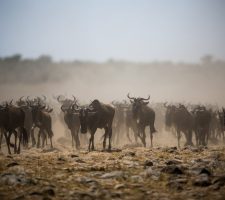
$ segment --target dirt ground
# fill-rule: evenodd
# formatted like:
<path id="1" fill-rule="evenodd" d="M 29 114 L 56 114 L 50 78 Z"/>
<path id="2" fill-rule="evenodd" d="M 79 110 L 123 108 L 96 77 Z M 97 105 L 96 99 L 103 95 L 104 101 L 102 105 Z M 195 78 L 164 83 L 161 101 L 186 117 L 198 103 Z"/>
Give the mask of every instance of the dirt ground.
<path id="1" fill-rule="evenodd" d="M 22 151 L 21 155 L 14 155 L 0 154 L 0 199 L 83 199 L 87 200 L 92 199 L 162 199 L 225 199 L 225 148 L 213 146 L 208 148 L 204 147 L 188 147 L 181 149 L 174 147 L 164 147 L 144 148 L 133 145 L 127 145 L 119 149 L 113 149 L 112 152 L 103 152 L 100 144 L 96 145 L 96 151 L 89 152 L 85 149 L 78 151 L 72 150 L 69 144 L 68 145 L 57 143 L 53 149 L 47 147 L 44 149 L 31 148 Z"/>

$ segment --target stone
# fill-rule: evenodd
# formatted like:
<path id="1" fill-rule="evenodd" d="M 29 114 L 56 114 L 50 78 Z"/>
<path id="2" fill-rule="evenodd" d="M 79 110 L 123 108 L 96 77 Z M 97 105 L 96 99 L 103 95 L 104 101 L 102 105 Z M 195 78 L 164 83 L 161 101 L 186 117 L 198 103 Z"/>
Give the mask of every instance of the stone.
<path id="1" fill-rule="evenodd" d="M 107 173 L 106 173 L 101 176 L 100 178 L 104 179 L 113 178 L 117 178 L 124 177 L 124 172 L 122 171 L 115 171 Z"/>
<path id="2" fill-rule="evenodd" d="M 193 181 L 193 185 L 195 186 L 206 187 L 210 185 L 211 185 L 211 183 L 209 179 L 209 176 L 206 174 L 200 174 L 200 175 L 196 177 Z"/>
<path id="3" fill-rule="evenodd" d="M 169 165 L 167 166 L 163 168 L 162 168 L 161 172 L 167 173 L 170 174 L 184 174 L 183 170 L 179 167 L 175 165 Z"/>

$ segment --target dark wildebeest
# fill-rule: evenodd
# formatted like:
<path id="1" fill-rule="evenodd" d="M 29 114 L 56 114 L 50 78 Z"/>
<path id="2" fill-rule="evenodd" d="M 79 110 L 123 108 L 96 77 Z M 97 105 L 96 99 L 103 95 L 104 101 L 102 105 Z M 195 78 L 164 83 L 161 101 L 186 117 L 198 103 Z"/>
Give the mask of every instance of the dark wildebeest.
<path id="1" fill-rule="evenodd" d="M 68 107 L 66 105 L 62 105 L 61 108 L 61 109 L 64 113 L 64 120 L 67 125 L 67 126 L 71 133 L 72 139 L 72 146 L 74 149 L 74 141 L 76 145 L 76 149 L 79 149 L 80 147 L 80 142 L 79 135 L 80 125 L 79 110 L 75 100 L 75 102 L 73 104 Z"/>
<path id="2" fill-rule="evenodd" d="M 66 108 L 67 108 L 71 107 L 74 103 L 75 101 L 76 103 L 76 99 L 73 95 L 73 99 L 66 98 L 62 95 L 58 95 L 60 96 L 54 97 L 61 105 L 61 107 Z M 64 115 L 65 115 L 63 111 L 61 110 L 59 114 L 59 121 L 64 125 L 65 129 L 65 135 L 68 136 L 69 136 L 69 132 L 67 128 L 68 127 L 66 123 L 65 125 Z"/>
<path id="3" fill-rule="evenodd" d="M 24 126 L 27 132 L 28 136 L 28 139 L 29 141 L 31 137 L 33 142 L 34 139 L 34 136 L 32 134 L 32 128 L 33 124 L 32 111 L 31 107 L 28 105 L 27 100 L 23 100 L 23 97 L 22 97 L 16 102 L 17 106 L 18 106 L 22 109 L 25 114 Z"/>
<path id="4" fill-rule="evenodd" d="M 209 110 L 211 114 L 210 126 L 209 139 L 211 142 L 215 144 L 218 143 L 219 139 L 223 134 L 223 130 L 221 124 L 220 118 L 220 114 L 219 114 L 218 110 L 213 110 L 211 109 Z"/>
<path id="5" fill-rule="evenodd" d="M 220 138 L 223 138 L 223 142 L 225 142 L 225 109 L 223 108 L 222 107 L 222 111 L 218 111 L 218 114 L 220 122 Z"/>
<path id="6" fill-rule="evenodd" d="M 10 145 L 11 147 L 10 139 L 12 134 L 14 134 L 15 138 L 14 149 L 14 153 L 20 153 L 20 147 L 21 141 L 25 147 L 28 143 L 28 137 L 26 129 L 24 127 L 24 123 L 25 115 L 22 109 L 11 104 L 6 104 L 6 106 L 1 106 L 0 111 L 0 126 L 4 134 L 6 141 L 6 142 L 8 149 L 8 153 L 11 154 Z M 19 139 L 18 144 L 17 143 L 17 139 Z"/>
<path id="7" fill-rule="evenodd" d="M 113 101 L 112 104 L 113 105 L 115 109 L 115 113 L 113 121 L 113 131 L 112 140 L 115 144 L 119 144 L 119 142 L 122 137 L 125 126 L 125 108 L 123 103 L 121 102 L 117 102 Z M 131 142 L 130 138 L 128 136 L 129 141 Z"/>
<path id="8" fill-rule="evenodd" d="M 109 140 L 108 150 L 111 150 L 112 125 L 115 112 L 115 109 L 110 105 L 104 104 L 100 102 L 98 101 L 100 100 L 94 100 L 89 106 L 88 108 L 80 108 L 80 113 L 81 133 L 87 133 L 87 129 L 88 131 L 89 129 L 91 136 L 89 140 L 89 145 L 88 150 L 94 150 L 94 135 L 97 129 L 100 128 L 104 128 L 105 131 L 103 143 L 103 148 L 105 151 L 106 145 L 106 140 L 107 136 Z"/>
<path id="9" fill-rule="evenodd" d="M 146 126 L 149 126 L 150 128 L 150 133 L 151 147 L 153 147 L 153 133 L 157 131 L 156 130 L 154 126 L 155 118 L 155 113 L 153 109 L 147 106 L 148 102 L 149 104 L 150 95 L 147 99 L 143 98 L 138 98 L 130 97 L 129 94 L 127 96 L 130 100 L 132 104 L 132 113 L 133 117 L 137 123 L 138 131 L 138 135 L 141 139 L 144 146 L 145 147 L 146 147 L 146 143 L 145 139 L 146 137 L 145 130 Z"/>
<path id="10" fill-rule="evenodd" d="M 185 106 L 180 104 L 179 107 L 177 107 L 173 105 L 169 105 L 167 106 L 165 102 L 164 106 L 166 107 L 165 121 L 166 127 L 175 128 L 177 134 L 178 146 L 179 148 L 180 146 L 181 131 L 182 132 L 183 132 L 186 138 L 186 142 L 185 145 L 193 145 L 192 140 L 193 124 L 194 126 L 193 118 L 191 114 L 186 108 Z"/>
<path id="11" fill-rule="evenodd" d="M 138 136 L 137 121 L 134 119 L 132 110 L 132 106 L 130 103 L 129 107 L 128 105 L 125 111 L 125 122 L 126 134 L 129 141 L 131 142 L 130 135 L 130 128 L 133 132 L 135 141 L 137 144 L 138 138 Z"/>
<path id="12" fill-rule="evenodd" d="M 210 129 L 211 113 L 209 110 L 207 110 L 205 106 L 197 106 L 192 112 L 194 116 L 194 122 L 195 122 L 194 126 L 196 138 L 196 144 L 199 145 L 204 145 L 204 146 L 208 144 L 209 133 Z"/>
<path id="13" fill-rule="evenodd" d="M 30 104 L 30 106 L 32 109 L 32 116 L 34 125 L 33 125 L 32 129 L 36 128 L 35 127 L 39 128 L 38 139 L 37 146 L 39 149 L 40 145 L 40 136 L 42 136 L 42 147 L 44 147 L 44 143 L 46 140 L 47 139 L 46 134 L 47 133 L 48 138 L 49 136 L 51 148 L 53 148 L 52 141 L 53 134 L 52 127 L 52 122 L 50 114 L 51 113 L 53 109 L 46 109 L 46 105 L 42 105 L 38 100 L 38 102 L 34 104 Z"/>

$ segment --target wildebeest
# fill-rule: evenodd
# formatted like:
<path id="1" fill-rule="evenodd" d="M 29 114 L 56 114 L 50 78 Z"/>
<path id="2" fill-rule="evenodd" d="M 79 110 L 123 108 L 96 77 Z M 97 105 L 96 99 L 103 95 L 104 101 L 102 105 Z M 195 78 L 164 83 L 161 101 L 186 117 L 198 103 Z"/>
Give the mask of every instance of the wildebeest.
<path id="1" fill-rule="evenodd" d="M 210 128 L 211 114 L 209 110 L 207 110 L 205 106 L 198 106 L 193 110 L 194 118 L 194 126 L 196 138 L 196 144 L 199 145 L 204 145 L 204 146 L 208 144 L 208 141 Z"/>
<path id="2" fill-rule="evenodd" d="M 74 147 L 74 141 L 76 145 L 76 149 L 79 149 L 80 147 L 80 142 L 79 135 L 80 125 L 79 110 L 75 99 L 72 105 L 68 106 L 64 104 L 61 107 L 61 109 L 64 113 L 64 120 L 67 125 L 67 126 L 71 133 L 72 139 L 72 147 Z"/>
<path id="3" fill-rule="evenodd" d="M 125 110 L 126 108 L 123 102 L 113 101 L 112 104 L 113 105 L 115 109 L 115 113 L 113 121 L 113 130 L 112 141 L 117 144 L 119 144 L 120 139 L 122 138 L 125 127 Z M 131 143 L 131 140 L 128 136 L 128 139 Z"/>
<path id="4" fill-rule="evenodd" d="M 138 139 L 138 132 L 137 121 L 134 119 L 132 110 L 132 106 L 130 103 L 129 107 L 128 105 L 125 111 L 125 124 L 126 134 L 129 141 L 131 142 L 130 135 L 130 131 L 131 129 L 134 135 L 135 142 L 137 143 Z"/>
<path id="5" fill-rule="evenodd" d="M 22 98 L 24 97 L 21 97 L 16 103 L 18 107 L 20 107 L 23 111 L 25 113 L 24 126 L 27 132 L 28 136 L 28 141 L 31 137 L 33 142 L 34 139 L 34 136 L 32 134 L 32 128 L 33 124 L 32 111 L 31 107 L 27 104 L 28 99 L 26 100 Z"/>
<path id="6" fill-rule="evenodd" d="M 155 113 L 153 109 L 147 106 L 148 102 L 149 104 L 150 95 L 147 99 L 143 98 L 138 98 L 130 97 L 129 94 L 127 96 L 130 100 L 132 104 L 132 113 L 133 117 L 137 123 L 138 130 L 138 134 L 141 139 L 144 146 L 146 147 L 146 143 L 145 139 L 146 137 L 145 130 L 146 126 L 149 126 L 150 128 L 150 133 L 151 147 L 153 147 L 153 133 L 157 131 L 156 130 L 154 126 L 155 118 Z"/>
<path id="7" fill-rule="evenodd" d="M 76 100 L 76 99 L 73 95 L 73 99 L 66 98 L 62 95 L 58 95 L 60 96 L 54 97 L 58 102 L 59 103 L 61 104 L 61 107 L 66 108 L 67 108 L 71 107 Z M 58 116 L 59 117 L 59 121 L 64 125 L 65 129 L 65 135 L 68 136 L 69 136 L 69 132 L 67 128 L 68 127 L 66 123 L 65 122 L 64 118 L 65 114 L 61 109 L 60 112 Z"/>
<path id="8" fill-rule="evenodd" d="M 180 104 L 178 108 L 174 105 L 169 105 L 167 106 L 165 102 L 164 106 L 166 107 L 165 122 L 166 126 L 168 127 L 175 128 L 177 135 L 178 147 L 180 147 L 180 144 L 181 132 L 183 132 L 185 136 L 186 140 L 185 146 L 186 145 L 193 145 L 192 140 L 192 136 L 194 125 L 193 117 L 191 114 L 184 105 Z"/>
<path id="9" fill-rule="evenodd" d="M 105 151 L 106 145 L 106 138 L 110 139 L 109 140 L 108 150 L 111 150 L 111 146 L 112 128 L 112 124 L 115 112 L 115 109 L 110 105 L 101 103 L 100 101 L 96 99 L 88 106 L 90 107 L 80 108 L 80 117 L 81 129 L 81 133 L 87 133 L 88 129 L 91 135 L 91 136 L 89 140 L 89 145 L 88 150 L 94 150 L 94 137 L 95 133 L 98 128 L 104 128 L 105 131 L 103 143 L 103 148 Z"/>
<path id="10" fill-rule="evenodd" d="M 20 149 L 21 141 L 25 147 L 28 143 L 28 137 L 26 129 L 24 127 L 24 123 L 25 115 L 22 109 L 13 105 L 12 104 L 12 100 L 11 103 L 0 107 L 0 126 L 3 132 L 5 137 L 8 150 L 8 153 L 11 154 L 11 152 L 10 148 L 11 144 L 10 139 L 12 134 L 14 134 L 15 138 L 14 149 L 14 153 L 20 153 Z M 19 139 L 19 141 L 16 140 Z M 18 145 L 17 143 L 18 141 Z"/>
<path id="11" fill-rule="evenodd" d="M 30 105 L 30 106 L 32 109 L 33 126 L 32 129 L 36 128 L 35 127 L 39 128 L 38 139 L 37 147 L 40 147 L 40 136 L 42 136 L 42 147 L 44 147 L 44 143 L 46 140 L 48 135 L 50 142 L 51 148 L 53 148 L 52 141 L 53 134 L 52 127 L 52 122 L 50 114 L 48 114 L 52 112 L 52 109 L 48 108 L 46 110 L 46 105 L 41 104 L 39 100 L 37 103 L 31 104 Z M 47 137 L 46 135 L 47 132 Z"/>

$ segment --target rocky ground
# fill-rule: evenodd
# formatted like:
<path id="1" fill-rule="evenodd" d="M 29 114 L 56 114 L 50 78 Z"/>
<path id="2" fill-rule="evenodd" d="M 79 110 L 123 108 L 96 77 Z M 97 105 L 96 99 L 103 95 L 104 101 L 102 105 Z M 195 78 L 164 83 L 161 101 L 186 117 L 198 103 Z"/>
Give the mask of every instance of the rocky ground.
<path id="1" fill-rule="evenodd" d="M 100 146 L 98 151 L 88 152 L 86 150 L 74 151 L 68 150 L 69 148 L 59 144 L 53 149 L 40 149 L 32 148 L 25 150 L 19 155 L 12 155 L 0 154 L 0 199 L 83 199 L 87 200 L 92 199 L 163 199 L 225 199 L 225 147 L 215 147 L 203 148 L 187 147 L 179 150 L 175 147 L 165 147 L 147 148 L 131 146 L 127 146 L 121 149 L 115 149 L 111 152 L 102 152 Z"/>

